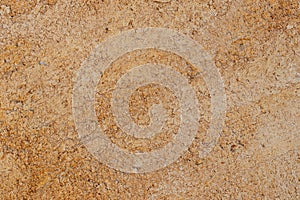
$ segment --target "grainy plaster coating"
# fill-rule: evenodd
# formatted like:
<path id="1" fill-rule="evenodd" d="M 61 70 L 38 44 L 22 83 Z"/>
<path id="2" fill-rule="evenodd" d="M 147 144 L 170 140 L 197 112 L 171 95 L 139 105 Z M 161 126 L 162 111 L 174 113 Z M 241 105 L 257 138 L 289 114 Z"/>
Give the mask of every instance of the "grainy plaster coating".
<path id="1" fill-rule="evenodd" d="M 0 7 L 0 199 L 221 199 L 300 199 L 299 181 L 300 171 L 300 96 L 300 3 L 295 0 L 197 0 L 145 0 L 141 1 L 117 0 L 77 0 L 1 0 Z M 226 114 L 220 136 L 211 152 L 203 157 L 199 156 L 199 144 L 206 139 L 205 134 L 211 122 L 211 96 L 206 83 L 198 69 L 179 55 L 157 49 L 136 50 L 120 56 L 104 73 L 96 88 L 95 111 L 100 126 L 115 145 L 133 152 L 149 152 L 170 143 L 180 124 L 178 100 L 169 88 L 154 84 L 141 87 L 129 97 L 129 112 L 133 121 L 140 125 L 149 125 L 151 105 L 159 102 L 163 105 L 168 116 L 161 133 L 150 139 L 138 139 L 121 133 L 111 111 L 111 98 L 116 84 L 123 74 L 134 66 L 152 63 L 167 65 L 181 73 L 194 89 L 201 108 L 199 130 L 193 142 L 177 161 L 161 169 L 147 173 L 125 173 L 101 163 L 86 147 L 79 138 L 73 115 L 72 98 L 77 72 L 97 45 L 109 38 L 129 30 L 150 27 L 165 28 L 176 31 L 193 39 L 210 55 L 223 80 L 226 97 Z"/>

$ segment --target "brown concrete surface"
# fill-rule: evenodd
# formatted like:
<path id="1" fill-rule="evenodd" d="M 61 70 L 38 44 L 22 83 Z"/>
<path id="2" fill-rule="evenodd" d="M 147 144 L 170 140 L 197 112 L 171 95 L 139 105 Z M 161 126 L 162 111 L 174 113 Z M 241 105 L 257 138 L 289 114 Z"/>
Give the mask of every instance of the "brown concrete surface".
<path id="1" fill-rule="evenodd" d="M 188 199 L 300 199 L 300 8 L 298 0 L 186 0 L 115 0 L 65 0 L 0 0 L 0 199 Z M 111 98 L 117 82 L 125 72 L 135 66 L 153 63 L 168 65 L 187 79 L 193 89 L 201 106 L 198 131 L 192 143 L 176 161 L 160 169 L 146 173 L 126 173 L 108 166 L 93 155 L 80 139 L 75 125 L 72 104 L 72 97 L 76 74 L 98 44 L 127 30 L 150 27 L 166 28 L 183 34 L 195 40 L 210 55 L 223 80 L 226 97 L 226 114 L 220 136 L 209 153 L 204 156 L 199 155 L 211 121 L 212 95 L 199 69 L 179 55 L 154 48 L 132 51 L 119 57 L 103 74 L 96 88 L 95 109 L 99 125 L 112 143 L 131 152 L 150 152 L 171 142 L 180 125 L 179 102 L 170 89 L 154 83 L 139 88 L 129 97 L 129 112 L 132 119 L 137 125 L 149 125 L 151 116 L 149 112 L 151 105 L 161 102 L 167 113 L 166 123 L 161 133 L 150 139 L 137 138 L 122 132 L 114 119 L 111 109 Z"/>

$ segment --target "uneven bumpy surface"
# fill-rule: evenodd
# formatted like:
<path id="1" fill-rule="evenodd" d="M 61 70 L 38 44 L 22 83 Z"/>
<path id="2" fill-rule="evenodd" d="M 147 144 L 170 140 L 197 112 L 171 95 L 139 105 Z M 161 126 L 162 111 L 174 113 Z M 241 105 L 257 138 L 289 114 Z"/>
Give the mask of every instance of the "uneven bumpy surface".
<path id="1" fill-rule="evenodd" d="M 115 1 L 105 0 L 1 0 L 0 7 L 0 199 L 187 199 L 300 199 L 300 3 L 296 0 L 224 0 L 145 0 L 141 1 L 119 0 Z M 162 115 L 155 112 L 164 109 L 165 124 L 151 138 L 141 135 L 134 135 L 122 128 L 116 118 L 112 100 L 119 80 L 137 66 L 164 65 L 182 76 L 195 92 L 196 100 L 199 104 L 199 125 L 193 141 L 177 160 L 161 168 L 145 173 L 139 173 L 139 167 L 135 173 L 127 173 L 109 166 L 98 158 L 106 152 L 96 154 L 80 136 L 74 113 L 74 89 L 78 72 L 86 61 L 97 63 L 97 56 L 91 58 L 91 52 L 101 43 L 111 37 L 127 31 L 149 27 L 173 30 L 195 40 L 209 54 L 223 81 L 226 98 L 226 113 L 220 134 L 209 152 L 201 154 L 210 143 L 207 133 L 213 120 L 214 96 L 203 72 L 190 61 L 175 53 L 156 48 L 134 50 L 118 57 L 100 75 L 102 80 L 96 83 L 94 99 L 96 123 L 113 145 L 120 149 L 137 155 L 150 153 L 171 143 L 177 136 L 182 122 L 180 98 L 169 88 L 157 83 L 147 84 L 137 88 L 129 96 L 127 113 L 134 124 L 145 128 Z M 177 49 L 184 49 L 184 43 Z"/>

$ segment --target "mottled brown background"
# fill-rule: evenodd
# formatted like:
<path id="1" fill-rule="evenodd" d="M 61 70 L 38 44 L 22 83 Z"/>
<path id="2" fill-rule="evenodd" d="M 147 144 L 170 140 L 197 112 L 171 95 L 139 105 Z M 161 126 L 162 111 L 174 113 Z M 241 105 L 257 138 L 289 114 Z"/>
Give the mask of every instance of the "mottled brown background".
<path id="1" fill-rule="evenodd" d="M 299 199 L 300 157 L 299 153 L 300 143 L 300 67 L 300 3 L 296 0 L 249 0 L 241 1 L 201 0 L 195 1 L 173 0 L 115 1 L 77 0 L 1 0 L 0 17 L 0 199 L 174 199 Z M 144 27 L 163 27 L 176 30 L 192 38 L 202 45 L 212 56 L 223 78 L 227 97 L 227 111 L 224 128 L 218 143 L 209 156 L 199 159 L 193 145 L 178 161 L 161 170 L 145 174 L 126 174 L 107 167 L 96 160 L 79 141 L 75 128 L 72 113 L 72 91 L 74 77 L 82 62 L 87 58 L 94 47 L 108 37 L 125 30 Z M 136 101 L 133 95 L 131 112 L 137 123 L 147 123 L 147 113 L 135 113 L 134 106 L 147 106 L 156 100 Z M 174 97 L 167 91 L 157 88 L 143 88 L 146 100 L 154 91 L 172 101 Z M 165 59 L 163 53 L 153 50 L 149 54 L 145 52 L 134 52 L 141 59 Z M 115 79 L 119 74 L 111 70 L 104 79 L 108 81 Z M 114 131 L 109 133 L 116 144 L 126 146 L 125 140 L 115 139 Z M 170 133 L 159 139 L 162 146 L 174 129 L 170 129 Z M 175 65 L 181 62 L 176 56 L 171 56 Z M 98 117 L 108 112 L 97 109 Z M 138 145 L 128 147 L 133 151 L 142 147 Z M 129 58 L 123 56 L 117 64 Z M 137 90 L 136 97 L 142 95 Z M 98 100 L 98 104 L 104 103 Z"/>

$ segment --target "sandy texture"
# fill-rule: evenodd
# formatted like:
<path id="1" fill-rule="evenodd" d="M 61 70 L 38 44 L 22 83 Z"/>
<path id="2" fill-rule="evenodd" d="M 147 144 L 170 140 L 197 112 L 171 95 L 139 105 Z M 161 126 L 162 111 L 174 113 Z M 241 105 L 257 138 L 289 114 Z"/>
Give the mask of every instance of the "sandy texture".
<path id="1" fill-rule="evenodd" d="M 221 199 L 300 199 L 299 179 L 300 175 L 300 45 L 300 3 L 295 0 L 251 0 L 239 1 L 203 0 L 195 1 L 173 0 L 119 1 L 73 0 L 1 0 L 0 11 L 0 199 Z M 96 116 L 107 137 L 116 145 L 131 152 L 150 152 L 171 142 L 179 127 L 178 100 L 171 90 L 156 84 L 141 87 L 129 97 L 129 112 L 132 119 L 137 125 L 149 125 L 151 105 L 161 102 L 168 117 L 162 131 L 153 138 L 136 138 L 129 134 L 123 133 L 114 119 L 111 109 L 111 98 L 117 82 L 123 74 L 134 66 L 152 63 L 167 65 L 183 75 L 195 91 L 200 105 L 200 124 L 194 141 L 177 161 L 161 169 L 147 173 L 126 173 L 113 169 L 102 163 L 89 151 L 79 138 L 75 125 L 72 104 L 72 98 L 77 72 L 96 46 L 110 37 L 127 30 L 148 27 L 168 28 L 184 34 L 199 43 L 212 57 L 212 61 L 219 71 L 224 82 L 227 109 L 224 126 L 214 148 L 204 157 L 199 156 L 199 144 L 206 139 L 205 134 L 211 122 L 211 95 L 205 81 L 196 67 L 182 57 L 170 52 L 153 49 L 132 51 L 118 58 L 102 75 L 101 81 L 97 84 L 95 106 Z"/>

